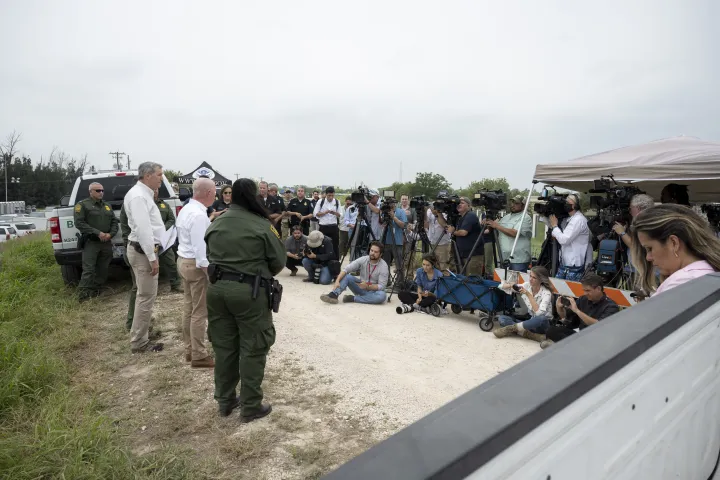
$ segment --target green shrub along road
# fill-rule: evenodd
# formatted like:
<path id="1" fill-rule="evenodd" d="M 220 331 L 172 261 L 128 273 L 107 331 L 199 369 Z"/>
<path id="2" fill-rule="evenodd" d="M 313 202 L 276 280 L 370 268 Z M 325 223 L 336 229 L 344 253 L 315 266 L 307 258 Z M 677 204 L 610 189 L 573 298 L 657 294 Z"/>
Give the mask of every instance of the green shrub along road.
<path id="1" fill-rule="evenodd" d="M 82 326 L 91 316 L 81 310 L 72 292 L 65 287 L 54 259 L 48 234 L 39 234 L 31 239 L 6 245 L 2 253 L 0 282 L 0 478 L 17 480 L 46 478 L 93 479 L 153 478 L 160 479 L 198 478 L 181 457 L 170 450 L 139 456 L 132 455 L 111 420 L 103 416 L 92 392 L 72 382 L 77 366 L 73 364 L 74 353 L 93 340 Z"/>

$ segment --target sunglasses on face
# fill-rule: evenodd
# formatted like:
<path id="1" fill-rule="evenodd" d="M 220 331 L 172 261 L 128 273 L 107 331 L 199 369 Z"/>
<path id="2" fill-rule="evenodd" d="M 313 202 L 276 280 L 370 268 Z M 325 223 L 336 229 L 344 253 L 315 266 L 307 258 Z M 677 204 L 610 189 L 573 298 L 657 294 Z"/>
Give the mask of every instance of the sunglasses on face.
<path id="1" fill-rule="evenodd" d="M 104 189 L 94 189 L 95 192 L 102 193 L 104 192 Z"/>

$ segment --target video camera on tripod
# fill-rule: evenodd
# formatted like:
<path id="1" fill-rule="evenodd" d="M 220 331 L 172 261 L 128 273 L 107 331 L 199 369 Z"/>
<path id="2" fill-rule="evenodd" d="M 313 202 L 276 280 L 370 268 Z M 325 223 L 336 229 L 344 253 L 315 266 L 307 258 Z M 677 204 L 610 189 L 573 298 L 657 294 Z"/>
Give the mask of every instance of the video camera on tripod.
<path id="1" fill-rule="evenodd" d="M 445 190 L 439 192 L 436 199 L 432 204 L 432 209 L 447 216 L 447 223 L 450 225 L 455 225 L 459 217 L 459 214 L 457 210 L 457 206 L 460 201 L 460 197 L 456 195 L 451 195 Z"/>
<path id="2" fill-rule="evenodd" d="M 415 210 L 419 215 L 423 213 L 427 207 L 429 207 L 431 204 L 424 195 L 419 196 L 413 196 L 409 203 L 410 208 Z"/>
<path id="3" fill-rule="evenodd" d="M 369 190 L 365 185 L 360 185 L 356 191 L 351 193 L 351 200 L 354 204 L 359 205 L 366 205 L 370 202 L 368 200 L 369 194 Z"/>
<path id="4" fill-rule="evenodd" d="M 398 202 L 395 198 L 395 192 L 391 190 L 383 190 L 382 198 L 383 197 L 382 203 L 380 206 L 380 220 L 381 224 L 389 224 L 392 220 L 391 213 L 393 213 Z"/>
<path id="5" fill-rule="evenodd" d="M 499 212 L 507 207 L 507 195 L 501 190 L 490 190 L 484 189 L 475 193 L 474 197 L 471 201 L 473 207 L 484 207 L 486 211 L 486 218 L 490 220 L 497 220 Z"/>
<path id="6" fill-rule="evenodd" d="M 717 232 L 720 231 L 720 204 L 702 204 L 701 207 L 701 212 L 705 214 L 711 227 Z"/>
<path id="7" fill-rule="evenodd" d="M 590 196 L 590 206 L 598 211 L 598 217 L 605 223 L 612 225 L 616 222 L 625 223 L 629 223 L 631 219 L 629 213 L 630 203 L 633 196 L 645 193 L 635 186 L 617 184 L 612 175 L 608 175 L 594 181 L 594 188 L 588 191 L 591 193 L 605 193 L 605 196 Z"/>
<path id="8" fill-rule="evenodd" d="M 558 194 L 553 186 L 549 186 L 544 188 L 533 207 L 533 211 L 539 215 L 547 217 L 553 215 L 560 220 L 566 218 L 570 215 L 566 209 L 566 200 L 569 194 Z"/>

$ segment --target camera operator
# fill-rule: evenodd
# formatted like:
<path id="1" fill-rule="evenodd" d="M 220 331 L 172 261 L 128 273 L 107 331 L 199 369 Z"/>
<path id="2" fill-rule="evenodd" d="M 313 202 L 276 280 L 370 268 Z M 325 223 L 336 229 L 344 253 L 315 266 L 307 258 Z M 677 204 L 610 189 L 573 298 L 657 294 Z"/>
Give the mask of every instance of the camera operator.
<path id="1" fill-rule="evenodd" d="M 661 203 L 665 204 L 668 203 L 678 204 L 686 206 L 690 206 L 688 189 L 687 185 L 683 185 L 671 183 L 666 185 L 661 192 Z"/>
<path id="2" fill-rule="evenodd" d="M 655 202 L 651 196 L 643 194 L 639 194 L 632 197 L 630 204 L 629 213 L 633 219 L 642 211 L 654 206 Z M 632 246 L 632 241 L 631 236 L 627 234 L 626 229 L 630 226 L 626 226 L 616 221 L 612 229 L 619 236 L 626 247 L 631 248 Z"/>
<path id="3" fill-rule="evenodd" d="M 311 201 L 305 197 L 305 191 L 304 187 L 297 187 L 297 197 L 289 201 L 287 208 L 287 212 L 291 229 L 295 226 L 301 226 L 303 234 L 307 236 L 310 231 L 310 221 L 313 216 L 313 211 L 314 207 Z"/>
<path id="4" fill-rule="evenodd" d="M 417 217 L 415 209 L 411 208 L 409 202 L 409 196 L 403 193 L 400 200 L 400 207 L 405 213 L 407 219 L 407 223 L 406 227 L 409 233 L 412 230 L 417 222 Z"/>
<path id="5" fill-rule="evenodd" d="M 307 244 L 308 250 L 305 251 L 305 256 L 302 260 L 302 264 L 309 276 L 302 281 L 308 283 L 314 281 L 316 267 L 321 267 L 319 283 L 325 285 L 332 283 L 332 274 L 329 267 L 329 263 L 335 259 L 335 254 L 333 250 L 332 240 L 319 231 L 313 231 L 307 238 Z"/>
<path id="6" fill-rule="evenodd" d="M 327 238 L 332 239 L 333 250 L 337 256 L 339 249 L 339 232 L 338 221 L 341 216 L 341 211 L 339 202 L 335 197 L 335 192 L 334 187 L 330 186 L 326 188 L 325 197 L 318 201 L 314 209 L 314 216 L 318 219 L 319 225 L 319 230 Z"/>
<path id="7" fill-rule="evenodd" d="M 394 259 L 397 274 L 396 279 L 396 285 L 402 285 L 404 280 L 403 257 L 403 249 L 405 241 L 405 230 L 407 222 L 407 218 L 404 211 L 397 205 L 397 201 L 393 198 L 388 198 L 382 209 L 387 217 L 385 222 L 381 224 L 383 229 L 389 224 L 386 236 L 383 240 L 384 246 L 384 250 L 383 259 L 389 266 Z"/>
<path id="8" fill-rule="evenodd" d="M 296 276 L 298 270 L 298 266 L 302 265 L 302 261 L 307 245 L 308 238 L 304 235 L 300 226 L 298 225 L 292 227 L 292 233 L 285 241 L 285 246 L 287 254 L 286 267 L 291 271 L 290 276 Z"/>
<path id="9" fill-rule="evenodd" d="M 569 216 L 566 226 L 562 230 L 558 225 L 558 218 L 554 215 L 550 215 L 549 221 L 553 236 L 561 246 L 561 263 L 555 276 L 557 278 L 578 281 L 582 278 L 586 268 L 589 253 L 590 233 L 586 218 L 581 211 L 580 200 L 578 194 L 569 194 L 566 200 L 565 209 Z"/>
<path id="10" fill-rule="evenodd" d="M 437 268 L 447 276 L 447 271 L 450 267 L 451 253 L 451 235 L 446 231 L 447 215 L 438 211 L 432 207 L 428 207 L 425 221 L 425 228 L 427 232 L 428 239 L 435 248 L 434 253 L 437 259 Z M 439 218 L 442 218 L 442 224 L 440 223 Z"/>
<path id="11" fill-rule="evenodd" d="M 532 220 L 528 214 L 523 217 L 525 198 L 520 195 L 511 198 L 510 207 L 510 213 L 504 216 L 498 221 L 486 221 L 485 225 L 495 229 L 498 233 L 498 247 L 503 260 L 510 260 L 509 269 L 514 271 L 527 272 L 531 259 Z M 519 229 L 520 235 L 517 241 L 512 259 L 509 258 Z"/>
<path id="12" fill-rule="evenodd" d="M 552 343 L 557 342 L 573 334 L 614 314 L 620 312 L 617 304 L 606 296 L 603 285 L 604 281 L 599 275 L 591 274 L 581 280 L 581 284 L 585 294 L 576 300 L 571 297 L 559 297 L 556 302 L 557 311 L 561 321 L 561 325 L 550 326 L 546 333 L 547 340 L 541 343 L 541 347 L 545 348 Z"/>
<path id="13" fill-rule="evenodd" d="M 472 211 L 470 200 L 466 197 L 461 197 L 457 205 L 457 212 L 461 214 L 456 227 L 448 226 L 442 216 L 435 216 L 440 224 L 447 227 L 448 232 L 455 236 L 455 242 L 460 256 L 458 270 L 470 259 L 465 272 L 459 272 L 468 275 L 482 275 L 484 259 L 484 245 L 480 241 L 473 252 L 472 249 L 483 230 L 476 214 Z"/>
<path id="14" fill-rule="evenodd" d="M 379 200 L 380 198 L 379 193 L 373 189 L 368 189 L 368 212 L 367 216 L 370 226 L 370 228 L 376 240 L 381 241 L 382 229 L 380 222 L 380 217 L 381 213 Z"/>

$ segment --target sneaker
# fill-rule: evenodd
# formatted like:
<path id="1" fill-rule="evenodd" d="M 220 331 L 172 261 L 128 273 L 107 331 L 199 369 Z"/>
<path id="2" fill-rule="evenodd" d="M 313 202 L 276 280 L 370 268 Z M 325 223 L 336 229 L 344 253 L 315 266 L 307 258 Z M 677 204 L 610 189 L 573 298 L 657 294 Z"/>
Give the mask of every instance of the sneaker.
<path id="1" fill-rule="evenodd" d="M 501 338 L 510 335 L 514 333 L 517 333 L 518 329 L 517 330 L 517 325 L 513 324 L 508 326 L 498 328 L 493 331 L 494 335 L 498 338 Z"/>
<path id="2" fill-rule="evenodd" d="M 325 303 L 336 304 L 338 303 L 338 296 L 335 292 L 331 292 L 328 294 L 321 295 L 320 299 Z"/>
<path id="3" fill-rule="evenodd" d="M 343 297 L 343 303 L 353 303 L 355 300 L 355 296 L 351 294 L 345 294 Z"/>
<path id="4" fill-rule="evenodd" d="M 259 411 L 255 413 L 247 415 L 241 414 L 241 423 L 248 423 L 253 421 L 264 417 L 268 415 L 272 412 L 272 406 L 269 404 L 262 404 Z"/>
<path id="5" fill-rule="evenodd" d="M 192 360 L 191 363 L 191 368 L 214 368 L 215 364 L 214 359 L 210 356 L 208 356 L 204 358 L 199 360 Z"/>
<path id="6" fill-rule="evenodd" d="M 541 349 L 545 349 L 554 344 L 554 341 L 545 339 L 547 340 L 545 340 L 541 341 L 540 344 Z"/>
<path id="7" fill-rule="evenodd" d="M 150 341 L 142 347 L 138 348 L 132 348 L 131 351 L 133 353 L 144 353 L 159 352 L 163 350 L 164 344 L 162 343 L 156 343 Z"/>
<path id="8" fill-rule="evenodd" d="M 293 277 L 295 277 L 297 275 L 297 271 L 299 270 L 295 269 L 293 270 L 291 270 L 290 276 Z"/>

